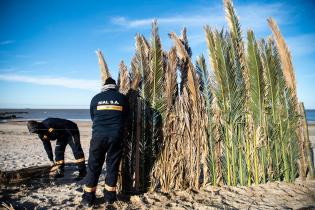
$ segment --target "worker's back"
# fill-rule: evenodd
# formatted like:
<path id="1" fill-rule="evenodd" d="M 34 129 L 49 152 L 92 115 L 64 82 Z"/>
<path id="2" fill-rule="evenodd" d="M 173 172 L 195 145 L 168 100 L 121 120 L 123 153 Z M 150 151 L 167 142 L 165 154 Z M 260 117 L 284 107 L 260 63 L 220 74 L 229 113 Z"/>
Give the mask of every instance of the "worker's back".
<path id="1" fill-rule="evenodd" d="M 93 135 L 100 135 L 105 136 L 116 137 L 120 135 L 123 128 L 126 115 L 127 111 L 127 101 L 125 96 L 117 91 L 118 90 L 114 89 L 109 89 L 94 96 L 91 102 L 90 109 L 91 118 L 93 122 Z"/>
<path id="2" fill-rule="evenodd" d="M 69 120 L 60 118 L 47 118 L 41 122 L 43 123 L 43 124 L 48 127 L 53 127 L 61 129 L 61 128 L 66 129 L 64 128 L 72 129 L 76 127 L 77 127 L 76 123 L 73 122 Z"/>
<path id="3" fill-rule="evenodd" d="M 54 129 L 56 134 L 63 135 L 71 134 L 72 135 L 77 135 L 78 133 L 78 129 L 77 124 L 69 120 L 58 118 L 48 118 L 41 122 L 47 129 L 52 128 Z"/>

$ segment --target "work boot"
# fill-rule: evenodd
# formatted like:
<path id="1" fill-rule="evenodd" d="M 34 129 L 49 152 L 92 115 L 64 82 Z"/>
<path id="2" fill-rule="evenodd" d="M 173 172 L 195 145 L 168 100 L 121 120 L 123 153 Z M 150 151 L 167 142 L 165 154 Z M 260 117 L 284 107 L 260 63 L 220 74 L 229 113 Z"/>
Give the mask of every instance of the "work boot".
<path id="1" fill-rule="evenodd" d="M 87 172 L 86 170 L 86 166 L 84 162 L 83 163 L 79 163 L 77 166 L 79 173 L 79 175 L 74 179 L 77 181 L 79 181 L 84 178 Z"/>
<path id="2" fill-rule="evenodd" d="M 60 178 L 64 177 L 64 168 L 63 167 L 59 167 L 61 168 L 57 169 L 55 175 L 52 177 L 56 178 Z"/>
<path id="3" fill-rule="evenodd" d="M 105 207 L 106 205 L 110 205 L 113 204 L 116 200 L 117 202 L 116 191 L 107 191 L 105 188 L 104 190 L 104 195 Z"/>
<path id="4" fill-rule="evenodd" d="M 96 192 L 84 192 L 84 194 L 82 196 L 81 205 L 85 208 L 90 208 L 94 206 L 96 198 L 95 193 Z"/>

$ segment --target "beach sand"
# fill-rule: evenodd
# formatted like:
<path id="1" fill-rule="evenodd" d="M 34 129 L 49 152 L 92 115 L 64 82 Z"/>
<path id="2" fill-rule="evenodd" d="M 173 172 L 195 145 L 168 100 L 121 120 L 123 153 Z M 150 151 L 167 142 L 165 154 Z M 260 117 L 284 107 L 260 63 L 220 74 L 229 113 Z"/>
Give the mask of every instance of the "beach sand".
<path id="1" fill-rule="evenodd" d="M 198 191 L 189 190 L 183 191 L 177 191 L 167 194 L 163 193 L 151 192 L 140 195 L 129 196 L 123 195 L 119 196 L 120 201 L 115 203 L 116 209 L 216 209 L 235 208 L 242 209 L 246 208 L 261 209 L 284 209 L 291 208 L 296 209 L 304 207 L 315 208 L 315 180 L 308 180 L 303 182 L 299 181 L 291 183 L 278 182 L 258 185 L 250 187 L 219 187 L 207 186 Z M 28 183 L 17 186 L 9 186 L 1 185 L 0 199 L 0 203 L 12 204 L 17 209 L 21 208 L 34 209 L 76 209 L 78 208 L 83 190 L 82 181 L 76 183 L 73 179 L 77 174 L 74 165 L 68 164 L 65 169 L 65 177 L 57 180 L 51 180 L 44 178 L 36 178 L 29 181 Z M 41 142 L 36 135 L 30 135 L 27 130 L 25 122 L 0 123 L 0 171 L 10 171 L 30 167 L 48 166 L 49 162 Z M 81 142 L 86 158 L 88 158 L 88 151 L 91 134 L 91 122 L 77 122 L 80 130 L 81 138 Z M 98 202 L 96 209 L 104 209 L 102 191 L 104 183 L 104 172 L 100 179 L 97 192 Z M 69 146 L 67 146 L 65 158 L 66 163 L 71 163 L 74 159 L 72 152 Z M 315 147 L 315 125 L 311 125 L 309 128 L 310 139 Z"/>
<path id="2" fill-rule="evenodd" d="M 0 170 L 3 171 L 14 170 L 32 166 L 46 165 L 49 164 L 49 160 L 43 146 L 42 142 L 36 134 L 30 134 L 26 126 L 26 122 L 10 122 L 8 123 L 0 123 Z M 86 153 L 88 158 L 88 152 L 89 144 L 91 136 L 91 122 L 77 122 L 80 132 L 81 143 L 85 155 Z M 66 147 L 65 158 L 65 162 L 70 162 L 74 160 L 73 154 L 69 145 Z M 51 140 L 53 151 L 55 147 L 56 141 L 52 141 Z"/>

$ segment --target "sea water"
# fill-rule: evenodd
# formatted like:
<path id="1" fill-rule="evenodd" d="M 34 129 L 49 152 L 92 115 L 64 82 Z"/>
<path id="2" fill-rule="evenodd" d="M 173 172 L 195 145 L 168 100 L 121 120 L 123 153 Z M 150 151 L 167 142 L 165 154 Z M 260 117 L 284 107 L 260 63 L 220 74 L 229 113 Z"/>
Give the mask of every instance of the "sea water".
<path id="1" fill-rule="evenodd" d="M 306 115 L 307 121 L 311 122 L 315 122 L 315 110 L 306 110 L 305 113 L 306 111 Z"/>
<path id="2" fill-rule="evenodd" d="M 9 113 L 5 116 L 11 115 L 15 115 L 16 119 L 25 120 L 33 119 L 36 120 L 42 120 L 49 117 L 54 117 L 75 120 L 89 121 L 90 120 L 90 116 L 89 109 L 0 109 L 0 116 L 4 116 L 3 113 Z M 306 115 L 307 121 L 311 122 L 315 122 L 315 110 L 306 110 Z"/>
<path id="3" fill-rule="evenodd" d="M 15 120 L 42 120 L 51 117 L 67 119 L 74 120 L 87 121 L 91 120 L 90 118 L 90 114 L 89 109 L 0 109 L 0 116 L 6 116 L 4 117 L 15 115 Z M 6 113 L 6 115 L 3 114 Z"/>

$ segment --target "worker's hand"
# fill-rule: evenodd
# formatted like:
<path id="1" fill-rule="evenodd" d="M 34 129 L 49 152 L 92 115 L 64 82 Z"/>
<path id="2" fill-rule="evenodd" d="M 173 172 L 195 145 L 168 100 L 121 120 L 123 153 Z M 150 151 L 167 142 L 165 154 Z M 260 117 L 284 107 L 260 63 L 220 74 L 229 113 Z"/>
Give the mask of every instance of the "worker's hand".
<path id="1" fill-rule="evenodd" d="M 50 172 L 54 172 L 53 173 L 60 168 L 61 165 L 55 164 L 51 166 Z"/>
<path id="2" fill-rule="evenodd" d="M 50 161 L 50 165 L 51 167 L 55 165 L 54 161 Z"/>

